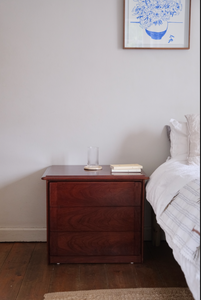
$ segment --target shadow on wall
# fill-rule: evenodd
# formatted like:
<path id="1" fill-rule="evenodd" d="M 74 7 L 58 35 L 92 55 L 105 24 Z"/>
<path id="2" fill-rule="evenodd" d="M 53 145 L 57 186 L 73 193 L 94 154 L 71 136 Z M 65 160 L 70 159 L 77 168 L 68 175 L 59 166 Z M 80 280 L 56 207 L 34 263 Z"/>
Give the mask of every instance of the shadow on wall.
<path id="1" fill-rule="evenodd" d="M 115 149 L 115 153 L 112 153 L 110 158 L 106 157 L 107 153 L 105 151 L 104 156 L 110 164 L 111 162 L 114 163 L 138 163 L 143 165 L 143 169 L 148 176 L 152 174 L 158 166 L 164 163 L 170 155 L 170 143 L 167 134 L 167 130 L 166 125 L 159 134 L 154 133 L 146 129 L 137 132 L 133 131 L 125 137 L 125 139 L 120 141 L 120 145 Z M 144 231 L 144 240 L 151 240 L 152 231 L 151 227 L 152 219 L 152 209 L 150 204 L 145 200 L 145 208 Z"/>
<path id="2" fill-rule="evenodd" d="M 0 213 L 0 227 L 20 227 L 24 228 L 29 227 L 46 227 L 46 196 L 45 191 L 46 185 L 41 179 L 45 169 L 42 169 L 7 185 L 1 188 L 0 191 L 1 206 Z"/>
<path id="3" fill-rule="evenodd" d="M 118 28 L 117 33 L 117 45 L 118 49 L 122 49 L 123 47 L 123 16 L 124 6 L 123 1 L 119 0 L 116 3 L 116 10 L 117 14 L 116 12 L 117 19 L 116 28 Z"/>
<path id="4" fill-rule="evenodd" d="M 137 133 L 133 132 L 126 137 L 122 143 L 122 145 L 117 151 L 113 157 L 113 162 L 124 163 L 131 163 L 131 158 L 133 163 L 137 163 L 142 164 L 145 172 L 149 177 L 159 165 L 164 163 L 170 155 L 170 143 L 167 136 L 167 130 L 165 126 L 160 135 L 155 135 L 150 131 L 144 130 Z"/>

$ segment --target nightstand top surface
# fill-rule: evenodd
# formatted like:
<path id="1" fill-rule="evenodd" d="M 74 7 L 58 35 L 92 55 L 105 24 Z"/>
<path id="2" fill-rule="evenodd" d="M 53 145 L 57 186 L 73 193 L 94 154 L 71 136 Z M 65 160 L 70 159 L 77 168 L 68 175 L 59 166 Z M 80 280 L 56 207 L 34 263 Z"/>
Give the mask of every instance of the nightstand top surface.
<path id="1" fill-rule="evenodd" d="M 74 178 L 81 177 L 85 177 L 102 178 L 104 177 L 108 179 L 115 179 L 125 178 L 133 180 L 134 178 L 136 179 L 143 180 L 147 180 L 148 178 L 144 172 L 137 174 L 128 173 L 126 174 L 112 174 L 110 170 L 110 166 L 108 165 L 102 165 L 102 170 L 96 171 L 90 171 L 84 170 L 85 165 L 52 165 L 47 168 L 42 177 L 43 180 L 53 180 L 61 178 L 65 178 L 74 177 Z"/>

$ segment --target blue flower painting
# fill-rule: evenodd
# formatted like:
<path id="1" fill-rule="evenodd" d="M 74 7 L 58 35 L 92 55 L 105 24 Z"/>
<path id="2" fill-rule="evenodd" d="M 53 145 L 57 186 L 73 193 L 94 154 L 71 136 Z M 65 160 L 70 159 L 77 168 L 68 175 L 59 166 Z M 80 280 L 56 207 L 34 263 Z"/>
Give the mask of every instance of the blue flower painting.
<path id="1" fill-rule="evenodd" d="M 136 17 L 142 29 L 145 29 L 146 33 L 154 40 L 159 40 L 166 34 L 168 27 L 168 21 L 175 16 L 179 15 L 182 10 L 181 0 L 174 1 L 172 0 L 134 0 L 136 3 L 132 10 L 132 15 Z"/>

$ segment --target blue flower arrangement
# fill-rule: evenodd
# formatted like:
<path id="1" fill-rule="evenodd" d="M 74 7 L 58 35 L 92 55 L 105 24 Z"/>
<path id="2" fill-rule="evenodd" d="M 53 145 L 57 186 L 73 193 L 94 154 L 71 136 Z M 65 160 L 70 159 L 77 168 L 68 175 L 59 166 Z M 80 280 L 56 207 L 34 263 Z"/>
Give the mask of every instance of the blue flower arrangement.
<path id="1" fill-rule="evenodd" d="M 181 0 L 174 1 L 172 0 L 135 0 L 133 1 L 138 2 L 134 8 L 133 7 L 132 12 L 133 16 L 137 16 L 137 18 L 139 21 L 140 25 L 143 29 L 147 29 L 148 28 L 152 25 L 159 25 L 163 24 L 163 21 L 168 21 L 170 18 L 180 14 L 180 11 L 182 11 L 182 7 Z"/>

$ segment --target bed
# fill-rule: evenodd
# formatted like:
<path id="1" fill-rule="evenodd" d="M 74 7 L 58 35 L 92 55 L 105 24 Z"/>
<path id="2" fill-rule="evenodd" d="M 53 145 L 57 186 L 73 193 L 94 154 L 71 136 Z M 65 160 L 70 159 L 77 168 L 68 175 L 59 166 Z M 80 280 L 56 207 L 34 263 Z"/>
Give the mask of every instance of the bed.
<path id="1" fill-rule="evenodd" d="M 200 300 L 200 114 L 186 115 L 186 122 L 180 122 L 174 119 L 170 119 L 170 123 L 167 127 L 170 141 L 170 157 L 154 171 L 149 180 L 146 187 L 146 196 L 148 201 L 151 205 L 156 216 L 157 222 L 165 233 L 166 240 L 173 251 L 173 255 L 183 271 L 188 285 L 193 295 L 195 300 Z"/>

